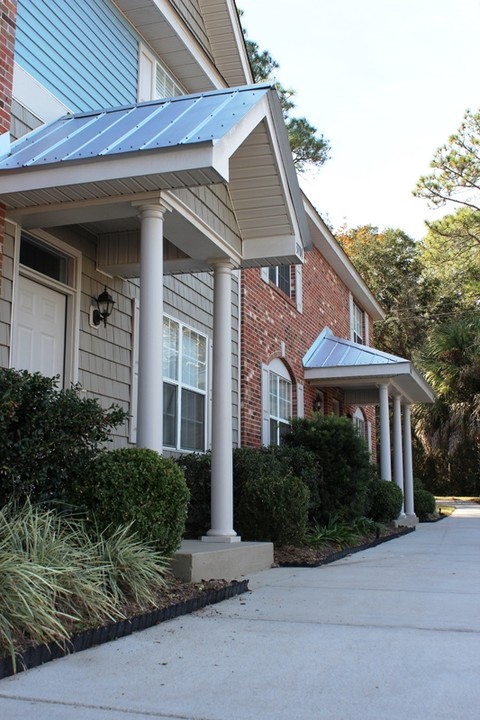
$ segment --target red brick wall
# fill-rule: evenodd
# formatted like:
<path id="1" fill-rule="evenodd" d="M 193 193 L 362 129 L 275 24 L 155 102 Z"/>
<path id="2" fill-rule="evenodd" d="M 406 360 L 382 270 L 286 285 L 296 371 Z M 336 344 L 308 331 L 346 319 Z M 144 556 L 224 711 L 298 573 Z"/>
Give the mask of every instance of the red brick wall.
<path id="1" fill-rule="evenodd" d="M 13 78 L 14 41 L 15 37 L 16 13 L 16 0 L 0 0 L 0 135 L 10 130 L 10 114 L 12 94 Z M 0 204 L 0 286 L 1 288 L 2 270 L 4 229 L 5 211 L 4 206 Z"/>
<path id="2" fill-rule="evenodd" d="M 302 359 L 305 353 L 324 328 L 328 326 L 336 336 L 350 338 L 350 310 L 348 289 L 328 264 L 316 247 L 306 253 L 306 261 L 303 267 L 303 312 L 297 312 L 295 300 L 289 298 L 272 283 L 267 283 L 262 279 L 260 269 L 250 269 L 242 271 L 242 293 L 241 308 L 242 330 L 241 373 L 241 445 L 249 447 L 261 446 L 262 413 L 261 364 L 268 364 L 275 358 L 281 357 L 290 372 L 293 385 L 293 413 L 297 412 L 295 384 L 304 383 L 304 404 L 305 416 L 311 416 L 316 393 L 316 389 L 304 381 Z M 341 415 L 352 411 L 343 405 L 343 394 L 338 388 L 323 389 L 325 400 L 325 413 L 332 412 L 332 398 L 341 402 Z M 365 408 L 366 414 L 374 429 L 374 408 Z M 282 341 L 285 345 L 285 352 L 282 358 Z M 292 267 L 292 280 L 296 274 Z"/>

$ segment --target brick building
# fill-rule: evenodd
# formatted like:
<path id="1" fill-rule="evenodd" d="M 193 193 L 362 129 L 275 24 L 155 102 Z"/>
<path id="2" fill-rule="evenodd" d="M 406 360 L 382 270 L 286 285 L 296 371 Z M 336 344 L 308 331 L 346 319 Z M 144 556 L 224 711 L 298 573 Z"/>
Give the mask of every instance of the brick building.
<path id="1" fill-rule="evenodd" d="M 14 57 L 14 50 L 16 15 L 16 0 L 0 0 L 0 154 L 3 154 L 4 141 L 9 138 L 11 115 Z M 4 205 L 0 203 L 0 289 L 2 281 L 5 209 Z"/>

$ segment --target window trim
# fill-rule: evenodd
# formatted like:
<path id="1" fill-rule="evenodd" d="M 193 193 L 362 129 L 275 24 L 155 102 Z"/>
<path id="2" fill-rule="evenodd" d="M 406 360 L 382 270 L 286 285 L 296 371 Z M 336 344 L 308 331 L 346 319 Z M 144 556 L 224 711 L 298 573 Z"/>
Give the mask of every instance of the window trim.
<path id="1" fill-rule="evenodd" d="M 201 390 L 181 382 L 179 378 L 173 380 L 164 376 L 162 367 L 162 383 L 177 386 L 176 417 L 176 436 L 177 442 L 176 446 L 164 444 L 162 436 L 162 448 L 172 452 L 207 452 L 210 429 L 211 399 L 210 395 L 211 379 L 211 352 L 209 339 L 207 334 L 168 314 L 163 312 L 162 328 L 164 318 L 177 324 L 179 328 L 179 336 L 181 336 L 183 327 L 205 339 L 205 389 Z M 204 426 L 203 441 L 203 450 L 190 450 L 181 447 L 181 393 L 182 389 L 196 392 L 204 397 L 203 422 Z M 132 313 L 133 317 L 132 340 L 131 387 L 130 408 L 131 414 L 129 441 L 135 445 L 137 437 L 137 412 L 138 390 L 138 353 L 139 349 L 138 334 L 140 310 L 140 303 L 135 297 L 132 301 Z M 180 342 L 178 358 L 181 359 Z"/>
<path id="2" fill-rule="evenodd" d="M 172 85 L 175 92 L 166 97 L 170 97 L 184 95 L 185 91 L 173 75 L 155 54 L 148 49 L 143 43 L 139 43 L 138 56 L 137 102 L 146 102 L 162 98 L 162 96 L 157 96 L 156 90 L 158 70 L 160 70 Z"/>
<path id="3" fill-rule="evenodd" d="M 351 302 L 351 335 L 352 341 L 358 344 L 365 345 L 365 312 L 359 304 L 352 297 Z M 358 332 L 360 328 L 361 332 Z"/>
<path id="4" fill-rule="evenodd" d="M 266 446 L 274 444 L 278 445 L 280 439 L 278 434 L 280 425 L 288 426 L 291 424 L 282 416 L 272 414 L 271 409 L 270 395 L 272 378 L 274 376 L 288 383 L 290 397 L 288 399 L 290 410 L 288 417 L 293 417 L 293 384 L 292 379 L 285 364 L 279 358 L 275 358 L 269 365 L 262 365 L 262 444 Z M 273 418 L 278 424 L 276 442 L 273 442 L 271 430 L 271 422 Z"/>

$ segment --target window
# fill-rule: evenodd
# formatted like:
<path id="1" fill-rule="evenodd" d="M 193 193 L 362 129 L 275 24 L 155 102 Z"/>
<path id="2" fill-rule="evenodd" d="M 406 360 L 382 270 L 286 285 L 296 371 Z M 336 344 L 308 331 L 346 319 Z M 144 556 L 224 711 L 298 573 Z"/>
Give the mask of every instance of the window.
<path id="1" fill-rule="evenodd" d="M 139 61 L 138 98 L 140 102 L 183 95 L 184 93 L 182 89 L 172 76 L 161 63 L 157 57 L 147 50 L 144 46 L 140 46 Z"/>
<path id="2" fill-rule="evenodd" d="M 280 445 L 283 437 L 290 428 L 290 419 L 292 415 L 292 383 L 287 369 L 280 359 L 276 359 L 268 366 L 262 366 L 262 408 L 264 420 L 262 434 L 262 441 L 264 445 Z"/>
<path id="3" fill-rule="evenodd" d="M 207 361 L 206 363 L 207 347 L 206 337 L 169 318 L 164 317 L 163 328 L 163 368 L 164 390 L 163 425 L 163 444 L 168 447 L 180 450 L 205 451 Z"/>
<path id="4" fill-rule="evenodd" d="M 292 293 L 291 276 L 291 269 L 289 265 L 282 266 L 269 267 L 269 280 L 278 287 L 290 297 Z"/>
<path id="5" fill-rule="evenodd" d="M 340 403 L 338 400 L 334 399 L 332 399 L 332 414 L 338 417 L 340 417 Z"/>
<path id="6" fill-rule="evenodd" d="M 364 313 L 362 309 L 353 301 L 352 310 L 352 316 L 351 320 L 352 326 L 352 340 L 357 343 L 364 344 Z"/>
<path id="7" fill-rule="evenodd" d="M 362 410 L 358 406 L 352 416 L 352 421 L 359 435 L 364 439 L 367 444 L 370 454 L 372 451 L 372 444 L 371 423 L 365 419 L 365 416 Z"/>

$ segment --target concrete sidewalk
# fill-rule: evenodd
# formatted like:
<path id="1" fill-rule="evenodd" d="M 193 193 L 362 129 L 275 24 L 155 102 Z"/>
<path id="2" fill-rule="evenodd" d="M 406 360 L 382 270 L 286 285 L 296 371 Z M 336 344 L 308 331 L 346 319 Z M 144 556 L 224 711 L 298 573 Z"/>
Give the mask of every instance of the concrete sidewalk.
<path id="1" fill-rule="evenodd" d="M 117 641 L 54 662 L 0 682 L 0 719 L 5 720 L 138 720 L 157 718 L 208 720 L 414 720 L 472 720 L 480 714 L 480 505 L 464 505 L 451 517 L 434 524 L 421 525 L 409 535 L 316 569 L 272 569 L 250 576 L 252 592 Z"/>

